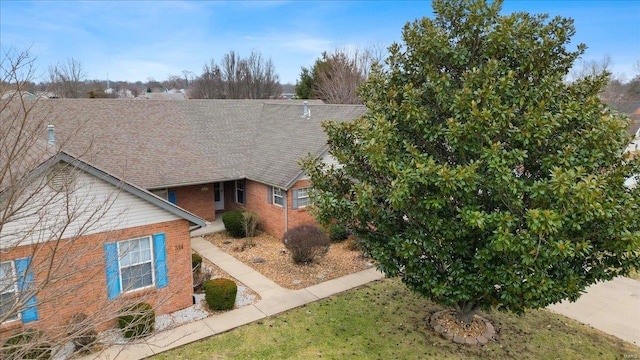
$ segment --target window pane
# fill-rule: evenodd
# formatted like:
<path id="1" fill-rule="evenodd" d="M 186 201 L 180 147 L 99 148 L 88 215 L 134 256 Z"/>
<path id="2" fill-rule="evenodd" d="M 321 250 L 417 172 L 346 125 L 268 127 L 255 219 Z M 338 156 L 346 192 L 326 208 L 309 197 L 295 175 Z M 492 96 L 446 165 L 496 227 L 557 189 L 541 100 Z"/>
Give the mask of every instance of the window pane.
<path id="1" fill-rule="evenodd" d="M 153 281 L 151 263 L 144 263 L 146 264 L 137 265 L 122 269 L 122 285 L 123 291 L 128 291 L 145 287 L 152 285 Z"/>
<path id="2" fill-rule="evenodd" d="M 13 275 L 12 270 L 11 262 L 0 263 L 0 291 L 7 291 L 9 287 L 13 288 L 15 279 Z"/>
<path id="3" fill-rule="evenodd" d="M 17 293 L 5 293 L 0 296 L 0 317 L 3 317 L 10 312 L 17 310 L 14 308 L 17 301 Z M 18 314 L 16 313 L 6 320 L 14 320 L 18 318 Z"/>

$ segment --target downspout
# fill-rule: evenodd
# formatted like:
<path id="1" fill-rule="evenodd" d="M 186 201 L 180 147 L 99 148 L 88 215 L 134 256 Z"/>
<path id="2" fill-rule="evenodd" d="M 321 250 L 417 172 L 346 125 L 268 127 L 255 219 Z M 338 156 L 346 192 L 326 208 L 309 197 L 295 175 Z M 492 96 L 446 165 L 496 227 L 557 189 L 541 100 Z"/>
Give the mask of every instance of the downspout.
<path id="1" fill-rule="evenodd" d="M 288 191 L 285 190 L 284 193 L 285 193 L 284 208 L 284 232 L 286 233 L 288 230 Z"/>

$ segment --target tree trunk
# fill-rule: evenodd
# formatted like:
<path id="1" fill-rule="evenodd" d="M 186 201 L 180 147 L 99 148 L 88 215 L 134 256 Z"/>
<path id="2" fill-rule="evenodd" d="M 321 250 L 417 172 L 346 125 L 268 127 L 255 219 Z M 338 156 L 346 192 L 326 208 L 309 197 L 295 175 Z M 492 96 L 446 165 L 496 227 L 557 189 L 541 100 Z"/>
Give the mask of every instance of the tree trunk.
<path id="1" fill-rule="evenodd" d="M 458 303 L 455 307 L 456 312 L 455 317 L 459 320 L 468 325 L 472 323 L 474 315 L 476 314 L 479 308 L 475 301 L 469 301 L 467 302 L 462 302 Z"/>

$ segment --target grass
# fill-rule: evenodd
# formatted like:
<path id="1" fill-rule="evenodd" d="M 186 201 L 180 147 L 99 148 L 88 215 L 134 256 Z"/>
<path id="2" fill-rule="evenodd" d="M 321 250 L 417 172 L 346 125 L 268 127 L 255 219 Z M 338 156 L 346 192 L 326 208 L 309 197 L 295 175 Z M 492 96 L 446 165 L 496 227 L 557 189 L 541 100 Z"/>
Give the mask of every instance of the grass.
<path id="1" fill-rule="evenodd" d="M 335 359 L 502 359 L 506 358 L 533 359 L 609 359 L 640 358 L 640 348 L 560 315 L 544 310 L 531 311 L 522 316 L 498 312 L 482 314 L 495 325 L 497 333 L 496 338 L 484 347 L 460 346 L 439 337 L 426 326 L 426 319 L 440 307 L 416 296 L 396 279 L 386 279 L 252 324 L 158 355 L 152 359 L 307 359 L 312 358 Z"/>

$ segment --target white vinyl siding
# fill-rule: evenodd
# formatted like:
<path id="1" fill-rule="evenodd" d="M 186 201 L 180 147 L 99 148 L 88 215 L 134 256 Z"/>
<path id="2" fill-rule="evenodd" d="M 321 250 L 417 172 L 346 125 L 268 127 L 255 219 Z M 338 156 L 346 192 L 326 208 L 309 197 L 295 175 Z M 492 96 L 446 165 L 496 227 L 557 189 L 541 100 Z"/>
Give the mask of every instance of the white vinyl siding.
<path id="1" fill-rule="evenodd" d="M 50 241 L 60 238 L 68 238 L 80 235 L 86 235 L 176 220 L 181 218 L 128 192 L 119 189 L 114 186 L 87 173 L 81 172 L 75 181 L 74 189 L 71 193 L 57 192 L 47 186 L 41 188 L 34 197 L 33 201 L 13 218 L 3 225 L 0 235 L 0 249 L 21 245 L 26 245 Z M 75 216 L 62 234 L 52 232 L 51 229 L 60 230 L 65 220 L 56 216 L 42 218 L 40 214 L 64 214 L 69 213 Z"/>

